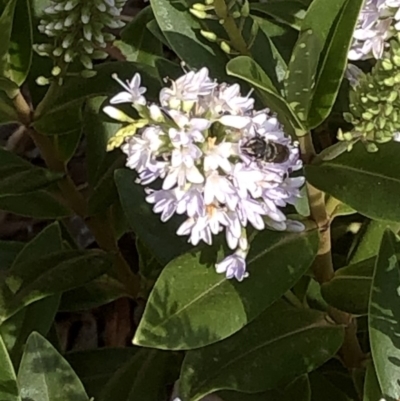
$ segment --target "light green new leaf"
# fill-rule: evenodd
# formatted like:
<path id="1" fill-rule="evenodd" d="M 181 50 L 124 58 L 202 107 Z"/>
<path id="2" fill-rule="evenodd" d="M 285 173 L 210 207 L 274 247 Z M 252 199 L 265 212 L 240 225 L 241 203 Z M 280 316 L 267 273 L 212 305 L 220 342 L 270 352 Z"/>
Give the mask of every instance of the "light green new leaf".
<path id="1" fill-rule="evenodd" d="M 400 373 L 400 341 L 399 337 L 400 327 L 400 304 L 399 299 L 400 277 L 400 265 L 396 255 L 396 240 L 395 236 L 391 231 L 387 230 L 383 236 L 375 267 L 372 284 L 368 316 L 369 334 L 372 356 L 379 384 L 382 391 L 383 398 L 390 400 L 396 400 L 400 399 L 400 385 L 399 381 Z"/>
<path id="2" fill-rule="evenodd" d="M 205 39 L 201 38 L 199 31 L 203 28 L 197 19 L 190 14 L 188 2 L 181 0 L 172 1 L 168 0 L 151 0 L 151 4 L 153 12 L 159 26 L 171 47 L 176 53 L 180 59 L 187 63 L 191 68 L 199 69 L 205 66 L 210 70 L 210 75 L 214 78 L 219 80 L 226 81 L 226 76 L 224 68 L 225 64 L 228 59 L 227 55 L 216 45 L 212 45 Z"/>
<path id="3" fill-rule="evenodd" d="M 400 160 L 398 156 L 400 151 L 400 144 L 395 142 L 379 145 L 379 151 L 375 153 L 369 153 L 361 143 L 355 145 L 352 151 L 343 154 L 333 160 L 325 161 L 318 165 L 306 165 L 305 170 L 307 180 L 315 187 L 333 196 L 362 214 L 373 219 L 396 222 L 400 222 L 400 204 L 398 200 L 400 196 Z"/>
<path id="4" fill-rule="evenodd" d="M 261 96 L 267 106 L 277 113 L 281 122 L 285 125 L 288 130 L 292 129 L 293 133 L 300 135 L 306 133 L 301 123 L 283 97 L 280 95 L 270 79 L 257 63 L 247 56 L 240 56 L 228 62 L 227 66 L 226 66 L 228 74 L 242 79 L 248 82 L 253 86 L 261 90 Z"/>
<path id="5" fill-rule="evenodd" d="M 184 401 L 196 401 L 208 394 L 220 389 L 230 389 L 238 391 L 253 393 L 272 389 L 299 376 L 315 369 L 333 356 L 342 344 L 344 332 L 344 327 L 332 325 L 323 313 L 311 310 L 290 307 L 282 302 L 277 302 L 255 320 L 236 334 L 221 342 L 200 349 L 187 352 L 181 371 L 179 394 Z"/>
<path id="6" fill-rule="evenodd" d="M 3 340 L 0 335 L 0 397 L 1 401 L 21 401 L 21 398 L 19 396 L 19 390 L 16 376 L 15 371 L 6 347 Z"/>
<path id="7" fill-rule="evenodd" d="M 214 250 L 205 249 L 183 255 L 172 261 L 161 273 L 150 296 L 143 316 L 135 335 L 134 344 L 163 349 L 191 349 L 201 347 L 221 340 L 235 333 L 255 318 L 294 285 L 310 266 L 316 254 L 318 246 L 318 234 L 314 231 L 306 232 L 301 234 L 272 232 L 267 230 L 258 234 L 252 242 L 247 261 L 248 270 L 250 274 L 249 278 L 240 283 L 233 279 L 229 280 L 222 274 L 216 273 L 214 266 L 217 256 Z"/>
<path id="8" fill-rule="evenodd" d="M 18 375 L 18 380 L 22 400 L 43 401 L 90 401 L 82 384 L 77 376 L 68 363 L 46 339 L 37 333 L 32 333 L 28 339 L 19 370 Z"/>

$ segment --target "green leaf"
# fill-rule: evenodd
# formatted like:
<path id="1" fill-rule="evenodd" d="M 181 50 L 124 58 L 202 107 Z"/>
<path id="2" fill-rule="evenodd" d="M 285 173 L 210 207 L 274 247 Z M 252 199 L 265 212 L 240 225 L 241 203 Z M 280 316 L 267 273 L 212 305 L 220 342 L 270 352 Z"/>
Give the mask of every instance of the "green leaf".
<path id="1" fill-rule="evenodd" d="M 8 69 L 9 65 L 9 51 L 11 35 L 13 24 L 14 14 L 17 0 L 9 0 L 2 11 L 0 18 L 0 31 L 2 34 L 2 39 L 0 43 L 0 77 L 5 77 L 10 78 Z"/>
<path id="2" fill-rule="evenodd" d="M 6 347 L 3 340 L 0 335 L 0 399 L 3 401 L 21 401 L 21 398 L 19 396 L 19 390 L 16 376 L 15 371 Z"/>
<path id="3" fill-rule="evenodd" d="M 99 398 L 99 401 L 132 401 L 136 400 L 151 401 L 158 401 L 165 398 L 166 386 L 166 371 L 168 367 L 168 362 L 170 362 L 171 354 L 163 351 L 155 350 L 141 349 L 123 366 L 118 370 L 115 373 L 104 388 Z"/>
<path id="4" fill-rule="evenodd" d="M 212 392 L 221 389 L 230 389 L 238 391 L 253 393 L 271 389 L 298 376 L 309 372 L 315 369 L 335 354 L 343 342 L 344 329 L 340 326 L 335 326 L 328 322 L 325 314 L 312 310 L 292 308 L 285 304 L 279 302 L 268 309 L 255 320 L 236 334 L 223 341 L 198 350 L 189 351 L 186 355 L 181 372 L 179 393 L 184 401 L 195 401 Z"/>
<path id="5" fill-rule="evenodd" d="M 150 5 L 139 12 L 135 17 L 121 32 L 121 40 L 115 42 L 114 45 L 119 48 L 128 61 L 138 62 L 154 66 L 156 57 L 163 55 L 162 48 L 162 43 L 151 33 L 147 27 L 147 23 L 155 19 Z"/>
<path id="6" fill-rule="evenodd" d="M 23 194 L 43 189 L 63 177 L 63 173 L 54 172 L 44 168 L 35 167 L 12 153 L 0 148 L 0 197 Z"/>
<path id="7" fill-rule="evenodd" d="M 381 400 L 382 394 L 374 366 L 373 361 L 369 361 L 367 365 L 364 384 L 364 394 L 363 401 L 372 401 Z"/>
<path id="8" fill-rule="evenodd" d="M 52 136 L 55 135 L 71 135 L 82 130 L 83 119 L 82 114 L 83 100 L 72 103 L 61 109 L 55 109 L 54 111 L 44 114 L 39 120 L 35 121 L 32 125 L 35 130 L 44 135 Z"/>
<path id="9" fill-rule="evenodd" d="M 377 153 L 369 153 L 361 143 L 355 145 L 352 151 L 343 154 L 333 160 L 323 162 L 319 165 L 305 165 L 306 178 L 312 185 L 338 199 L 368 217 L 372 219 L 400 222 L 400 208 L 398 200 L 400 196 L 400 160 L 398 156 L 400 149 L 400 144 L 393 142 L 380 146 Z M 371 188 L 378 188 L 372 192 Z"/>
<path id="10" fill-rule="evenodd" d="M 292 400 L 301 401 L 310 401 L 311 394 L 309 381 L 307 375 L 303 375 L 296 379 L 294 381 L 283 387 L 260 393 L 254 393 L 250 394 L 246 393 L 241 393 L 227 390 L 219 392 L 218 395 L 225 401 L 294 401 Z"/>
<path id="11" fill-rule="evenodd" d="M 145 200 L 144 188 L 140 185 L 134 182 L 136 177 L 133 171 L 126 169 L 121 169 L 116 171 L 115 176 L 115 180 L 122 206 L 131 228 L 136 234 L 153 252 L 161 264 L 165 265 L 175 257 L 193 248 L 185 238 L 176 235 L 176 231 L 178 227 L 178 223 L 176 219 L 171 220 L 166 223 L 161 222 L 160 217 L 152 211 L 152 207 Z"/>
<path id="12" fill-rule="evenodd" d="M 68 363 L 44 337 L 37 333 L 32 333 L 28 339 L 18 374 L 18 380 L 21 395 L 23 400 L 52 401 L 90 401 L 80 380 Z"/>
<path id="13" fill-rule="evenodd" d="M 57 311 L 60 299 L 59 293 L 46 298 L 27 306 L 7 320 L 0 326 L 0 331 L 15 366 L 18 366 L 25 342 L 32 332 L 36 331 L 45 336 L 50 329 Z M 57 251 L 61 251 L 63 246 L 60 228 L 58 223 L 53 223 L 44 229 L 31 241 L 25 246 L 14 260 L 13 265 L 27 262 L 32 259 L 39 258 Z"/>
<path id="14" fill-rule="evenodd" d="M 332 29 L 332 35 L 326 45 L 326 50 L 320 61 L 320 66 L 313 95 L 312 102 L 308 118 L 308 127 L 314 128 L 321 124 L 328 116 L 331 111 L 337 97 L 348 63 L 348 54 L 353 38 L 353 34 L 360 10 L 365 0 L 347 0 L 342 9 Z M 326 23 L 326 16 L 329 10 L 324 10 L 324 23 Z M 329 5 L 336 3 L 328 0 Z"/>
<path id="15" fill-rule="evenodd" d="M 343 391 L 332 383 L 322 374 L 318 372 L 312 372 L 309 376 L 312 398 L 311 396 L 311 401 L 357 401 L 352 398 L 348 397 Z"/>
<path id="16" fill-rule="evenodd" d="M 383 233 L 387 228 L 391 228 L 394 233 L 400 230 L 400 224 L 373 220 L 366 220 L 363 224 L 360 230 L 357 234 L 357 238 L 355 239 L 355 243 L 352 247 L 349 255 L 350 265 L 377 255 L 378 253 Z"/>
<path id="17" fill-rule="evenodd" d="M 29 72 L 32 60 L 32 52 L 33 38 L 31 12 L 31 0 L 17 0 L 15 9 L 14 18 L 10 41 L 9 56 L 9 70 L 8 74 L 12 81 L 21 86 L 25 81 Z"/>
<path id="18" fill-rule="evenodd" d="M 283 23 L 288 25 L 296 30 L 300 30 L 301 25 L 304 18 L 306 14 L 306 9 L 305 5 L 297 1 L 285 0 L 287 1 L 273 1 L 273 0 L 266 3 L 251 3 L 251 11 L 256 11 L 270 16 Z"/>
<path id="19" fill-rule="evenodd" d="M 274 87 L 281 91 L 282 87 L 282 82 L 286 76 L 287 66 L 282 56 L 279 52 L 271 38 L 269 36 L 269 22 L 261 18 L 253 17 L 254 22 L 259 26 L 257 34 L 251 49 L 251 53 L 255 62 L 259 64 L 259 65 L 270 79 Z"/>
<path id="20" fill-rule="evenodd" d="M 41 219 L 51 219 L 71 216 L 71 211 L 64 206 L 49 193 L 45 191 L 42 190 L 21 195 L 0 196 L 0 210 L 6 211 L 12 213 L 23 216 Z"/>
<path id="21" fill-rule="evenodd" d="M 60 308 L 59 306 L 60 311 L 69 312 L 74 312 L 93 309 L 106 304 L 123 297 L 131 297 L 131 295 L 127 293 L 126 288 L 121 282 L 107 275 L 104 275 L 83 286 L 63 293 L 61 299 Z"/>
<path id="22" fill-rule="evenodd" d="M 4 321 L 19 311 L 26 306 L 34 302 L 52 295 L 60 293 L 85 284 L 105 273 L 110 268 L 111 262 L 110 258 L 104 252 L 94 250 L 90 251 L 63 251 L 46 255 L 19 264 L 15 264 L 7 272 L 0 286 L 0 321 Z"/>
<path id="23" fill-rule="evenodd" d="M 9 268 L 18 254 L 23 248 L 25 244 L 21 242 L 13 241 L 1 241 L 0 239 L 0 271 L 3 271 Z"/>
<path id="24" fill-rule="evenodd" d="M 322 295 L 326 302 L 332 306 L 343 311 L 357 315 L 365 315 L 368 311 L 368 306 L 371 287 L 372 277 L 375 261 L 375 257 L 373 257 L 345 267 L 337 270 L 332 280 L 322 285 L 321 289 Z"/>
<path id="25" fill-rule="evenodd" d="M 314 230 L 300 234 L 271 232 L 267 230 L 257 234 L 251 246 L 247 261 L 248 269 L 250 274 L 249 278 L 240 283 L 233 279 L 229 280 L 223 275 L 216 273 L 213 265 L 217 256 L 212 249 L 204 252 L 199 251 L 184 255 L 172 261 L 162 272 L 149 298 L 143 317 L 135 334 L 134 344 L 164 349 L 190 349 L 204 346 L 228 337 L 249 323 L 294 285 L 310 266 L 316 254 L 318 246 L 318 235 Z"/>
<path id="26" fill-rule="evenodd" d="M 319 66 L 321 55 L 327 43 L 331 29 L 344 4 L 348 0 L 339 0 L 335 1 L 327 0 L 314 0 L 309 7 L 302 23 L 298 40 L 293 51 L 289 65 L 285 82 L 286 99 L 298 117 L 304 124 L 308 125 L 308 118 L 315 90 L 314 88 L 319 75 Z"/>
<path id="27" fill-rule="evenodd" d="M 301 123 L 293 112 L 290 107 L 273 85 L 271 80 L 256 62 L 246 56 L 240 56 L 228 62 L 227 66 L 226 66 L 228 74 L 242 79 L 248 82 L 253 86 L 261 90 L 261 96 L 266 106 L 270 108 L 278 114 L 280 121 L 284 124 L 287 129 L 291 129 L 299 135 L 305 131 Z"/>
<path id="28" fill-rule="evenodd" d="M 138 72 L 142 78 L 142 85 L 147 88 L 146 97 L 150 100 L 154 100 L 158 99 L 158 93 L 161 86 L 156 69 L 153 67 L 130 62 L 111 62 L 109 63 L 103 63 L 93 68 L 97 73 L 95 77 L 90 78 L 76 77 L 67 79 L 61 87 L 57 85 L 51 86 L 44 100 L 38 106 L 35 113 L 35 124 L 40 124 L 40 119 L 45 117 L 46 113 L 57 111 L 68 108 L 73 104 L 93 97 L 105 95 L 114 95 L 122 90 L 121 86 L 112 78 L 112 74 L 117 74 L 123 80 L 127 79 L 131 80 L 134 74 Z"/>
<path id="29" fill-rule="evenodd" d="M 227 56 L 219 47 L 212 45 L 205 39 L 201 38 L 199 31 L 203 28 L 198 20 L 190 14 L 187 2 L 182 0 L 177 0 L 173 2 L 169 0 L 151 0 L 151 6 L 158 24 L 171 47 L 182 61 L 186 62 L 191 68 L 199 69 L 205 66 L 210 70 L 212 78 L 220 80 L 226 81 L 226 76 L 224 68 Z"/>
<path id="30" fill-rule="evenodd" d="M 15 109 L 6 102 L 0 97 L 0 126 L 4 124 L 14 123 L 19 121 L 19 118 Z"/>
<path id="31" fill-rule="evenodd" d="M 368 316 L 369 334 L 372 357 L 375 367 L 378 380 L 383 394 L 383 398 L 390 400 L 396 400 L 400 399 L 400 385 L 398 379 L 400 375 L 400 344 L 399 340 L 400 322 L 400 307 L 399 298 L 400 276 L 400 268 L 396 253 L 396 240 L 395 236 L 391 231 L 387 230 L 384 234 L 376 263 L 373 277 Z"/>
<path id="32" fill-rule="evenodd" d="M 69 352 L 65 356 L 66 359 L 81 380 L 88 394 L 96 400 L 98 400 L 102 389 L 115 373 L 124 365 L 138 352 L 139 348 L 130 347 L 128 348 L 102 348 L 91 350 Z"/>

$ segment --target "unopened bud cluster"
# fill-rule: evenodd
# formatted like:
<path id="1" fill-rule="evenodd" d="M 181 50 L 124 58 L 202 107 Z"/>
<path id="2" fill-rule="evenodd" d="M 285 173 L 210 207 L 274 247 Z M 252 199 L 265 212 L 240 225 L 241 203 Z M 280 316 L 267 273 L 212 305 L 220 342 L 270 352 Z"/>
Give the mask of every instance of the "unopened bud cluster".
<path id="1" fill-rule="evenodd" d="M 114 35 L 103 30 L 107 27 L 112 29 L 119 28 L 125 25 L 119 18 L 123 6 L 127 0 L 51 0 L 50 5 L 44 10 L 45 16 L 40 22 L 38 29 L 42 33 L 54 39 L 53 43 L 45 43 L 37 45 L 35 49 L 39 54 L 53 58 L 56 66 L 60 67 L 73 62 L 78 58 L 85 69 L 90 70 L 93 68 L 92 60 L 106 58 L 107 54 L 102 49 L 106 48 L 106 43 L 115 39 Z M 60 72 L 60 68 L 55 68 L 52 75 L 58 75 Z"/>
<path id="2" fill-rule="evenodd" d="M 354 125 L 353 131 L 348 133 L 340 133 L 339 138 L 341 140 L 353 141 L 355 139 L 360 139 L 368 145 L 368 149 L 372 151 L 378 150 L 375 143 L 384 143 L 393 139 L 398 140 L 400 129 L 400 99 L 399 95 L 400 87 L 400 45 L 398 40 L 393 39 L 390 43 L 389 49 L 368 74 L 361 74 L 358 81 L 357 85 L 353 87 L 350 93 L 350 113 L 345 113 L 345 119 Z"/>

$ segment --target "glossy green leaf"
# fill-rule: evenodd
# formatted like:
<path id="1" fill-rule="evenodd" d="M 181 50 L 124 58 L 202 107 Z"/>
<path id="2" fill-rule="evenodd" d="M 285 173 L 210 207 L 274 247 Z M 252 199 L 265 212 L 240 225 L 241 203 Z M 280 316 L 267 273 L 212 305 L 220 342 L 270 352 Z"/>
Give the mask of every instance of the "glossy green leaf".
<path id="1" fill-rule="evenodd" d="M 0 126 L 4 124 L 14 123 L 19 121 L 19 119 L 15 109 L 6 102 L 3 101 L 0 96 Z"/>
<path id="2" fill-rule="evenodd" d="M 387 228 L 391 228 L 396 233 L 400 228 L 400 223 L 395 223 L 385 222 L 374 220 L 368 220 L 362 224 L 361 230 L 357 233 L 357 237 L 355 243 L 352 247 L 348 258 L 351 264 L 376 256 L 379 250 L 380 245 L 383 233 Z"/>
<path id="3" fill-rule="evenodd" d="M 18 374 L 18 380 L 21 396 L 23 400 L 58 401 L 90 401 L 82 384 L 77 376 L 68 363 L 46 339 L 37 333 L 32 333 L 27 342 Z"/>
<path id="4" fill-rule="evenodd" d="M 153 12 L 150 5 L 139 12 L 135 17 L 121 32 L 121 40 L 115 42 L 115 46 L 119 48 L 128 61 L 138 62 L 154 66 L 156 57 L 163 55 L 162 50 L 162 43 L 151 33 L 147 27 L 147 23 L 154 19 Z"/>
<path id="5" fill-rule="evenodd" d="M 326 50 L 323 55 L 320 61 L 320 66 L 313 95 L 312 102 L 308 118 L 308 127 L 313 128 L 321 124 L 328 116 L 331 111 L 338 94 L 348 63 L 348 54 L 353 38 L 353 34 L 360 10 L 365 0 L 347 0 L 334 24 L 332 35 L 329 39 Z M 327 20 L 325 16 L 329 14 L 330 10 L 324 9 L 323 20 L 325 25 Z M 341 3 L 329 1 L 329 4 Z M 317 16 L 320 21 L 323 19 Z"/>
<path id="6" fill-rule="evenodd" d="M 0 319 L 2 322 L 16 313 L 26 306 L 34 302 L 52 295 L 60 293 L 85 284 L 105 273 L 110 268 L 111 260 L 104 252 L 95 250 L 91 251 L 63 251 L 54 253 L 30 260 L 23 263 L 15 264 L 7 272 L 0 285 L 1 300 L 0 301 Z"/>
<path id="7" fill-rule="evenodd" d="M 15 9 L 13 25 L 10 39 L 9 56 L 8 77 L 20 87 L 25 81 L 29 71 L 32 59 L 32 54 L 33 50 L 32 46 L 33 42 L 32 21 L 31 10 L 31 0 L 17 0 Z"/>
<path id="8" fill-rule="evenodd" d="M 60 298 L 59 293 L 50 297 L 45 298 L 28 306 L 5 321 L 0 327 L 0 331 L 15 366 L 18 366 L 26 340 L 34 330 L 45 336 L 48 332 L 52 324 L 58 309 Z M 63 245 L 60 228 L 58 223 L 53 223 L 44 229 L 20 251 L 13 262 L 13 265 L 27 262 L 32 259 L 38 258 L 62 250 Z"/>
<path id="9" fill-rule="evenodd" d="M 61 299 L 60 308 L 59 306 L 60 311 L 65 311 L 72 312 L 93 309 L 106 304 L 123 297 L 131 297 L 131 295 L 127 293 L 126 288 L 121 282 L 107 275 L 104 275 L 83 286 L 63 293 Z"/>
<path id="10" fill-rule="evenodd" d="M 12 213 L 23 216 L 41 219 L 51 219 L 70 216 L 72 212 L 64 206 L 54 197 L 48 192 L 42 190 L 34 192 L 31 192 L 27 194 L 19 195 L 0 196 L 0 210 L 6 211 Z"/>
<path id="11" fill-rule="evenodd" d="M 256 88 L 261 89 L 261 96 L 266 105 L 279 115 L 279 117 L 283 124 L 289 129 L 292 127 L 293 132 L 297 132 L 298 135 L 304 134 L 304 129 L 301 123 L 290 107 L 273 85 L 271 80 L 256 62 L 246 56 L 240 56 L 228 62 L 227 66 L 226 66 L 228 74 L 242 79 L 246 81 Z"/>
<path id="12" fill-rule="evenodd" d="M 373 362 L 369 361 L 367 365 L 364 384 L 364 392 L 363 401 L 372 401 L 381 400 L 382 394 L 378 380 Z"/>
<path id="13" fill-rule="evenodd" d="M 170 261 L 175 257 L 191 249 L 192 247 L 185 238 L 176 235 L 178 224 L 177 220 L 173 219 L 166 223 L 162 223 L 159 216 L 154 213 L 151 206 L 145 200 L 145 195 L 143 186 L 135 183 L 135 173 L 127 169 L 121 169 L 116 171 L 115 176 L 115 180 L 122 206 L 131 228 L 142 241 L 152 250 L 159 261 L 164 265 Z"/>
<path id="14" fill-rule="evenodd" d="M 271 389 L 300 375 L 310 372 L 334 355 L 342 344 L 344 332 L 344 327 L 332 325 L 326 318 L 325 314 L 310 310 L 293 308 L 280 302 L 275 304 L 239 332 L 223 341 L 197 350 L 192 350 L 187 353 L 182 367 L 179 393 L 184 401 L 195 401 L 212 392 L 221 389 L 230 389 L 238 391 L 253 393 Z"/>
<path id="15" fill-rule="evenodd" d="M 35 130 L 42 134 L 51 136 L 56 135 L 69 135 L 73 134 L 77 131 L 81 131 L 83 122 L 82 110 L 83 100 L 71 104 L 61 109 L 57 109 L 44 115 L 37 121 L 32 124 Z"/>
<path id="16" fill-rule="evenodd" d="M 88 177 L 88 181 L 91 187 L 96 186 L 99 181 L 105 174 L 111 164 L 113 164 L 120 154 L 118 150 L 111 152 L 106 151 L 108 140 L 122 127 L 122 123 L 112 122 L 106 119 L 106 115 L 101 111 L 104 106 L 107 98 L 104 96 L 91 99 L 87 101 L 84 111 L 84 130 L 87 143 L 86 158 L 86 166 Z"/>
<path id="17" fill-rule="evenodd" d="M 19 390 L 16 376 L 15 371 L 6 347 L 3 340 L 0 335 L 0 399 L 3 401 L 21 401 L 21 398 L 19 396 Z"/>
<path id="18" fill-rule="evenodd" d="M 213 45 L 197 33 L 203 28 L 198 19 L 190 14 L 187 2 L 180 0 L 173 1 L 167 0 L 151 0 L 151 6 L 158 24 L 168 42 L 179 58 L 185 62 L 192 68 L 200 69 L 205 66 L 209 69 L 213 78 L 220 80 L 226 81 L 226 75 L 224 70 L 225 62 L 228 59 L 226 54 L 217 46 Z"/>
<path id="19" fill-rule="evenodd" d="M 72 104 L 81 102 L 83 100 L 98 96 L 107 95 L 107 96 L 114 95 L 124 90 L 112 77 L 114 73 L 118 75 L 120 79 L 124 80 L 128 79 L 131 80 L 134 74 L 138 72 L 142 78 L 142 85 L 147 88 L 146 96 L 149 100 L 158 99 L 158 94 L 161 84 L 159 81 L 157 71 L 152 67 L 130 62 L 111 62 L 109 63 L 103 63 L 93 68 L 97 73 L 95 77 L 90 78 L 76 77 L 68 79 L 61 87 L 57 85 L 51 86 L 48 93 L 45 98 L 38 106 L 35 113 L 35 124 L 40 124 L 40 119 L 45 117 L 45 115 L 51 111 L 53 113 L 60 110 L 69 108 Z"/>
<path id="20" fill-rule="evenodd" d="M 247 265 L 250 276 L 242 282 L 227 279 L 224 275 L 215 272 L 214 266 L 217 256 L 213 250 L 198 251 L 183 255 L 171 262 L 162 272 L 150 296 L 143 317 L 135 334 L 134 343 L 139 345 L 167 349 L 192 349 L 216 342 L 233 334 L 250 322 L 294 285 L 307 270 L 314 259 L 318 246 L 318 236 L 315 230 L 301 234 L 272 232 L 267 230 L 257 235 L 251 245 L 250 252 L 247 258 Z"/>
<path id="21" fill-rule="evenodd" d="M 328 39 L 330 31 L 343 6 L 347 0 L 339 0 L 335 1 L 327 0 L 314 0 L 311 4 L 302 22 L 298 40 L 293 51 L 288 68 L 285 84 L 286 99 L 298 117 L 304 124 L 308 125 L 308 117 L 312 103 L 315 87 L 319 73 L 318 69 L 321 55 Z"/>
<path id="22" fill-rule="evenodd" d="M 305 170 L 307 179 L 312 185 L 336 198 L 370 218 L 395 222 L 400 222 L 400 206 L 398 200 L 400 196 L 400 160 L 398 156 L 400 149 L 400 144 L 393 142 L 379 146 L 379 152 L 369 153 L 361 143 L 355 145 L 352 151 L 343 154 L 333 160 L 323 162 L 319 165 L 306 165 Z"/>
<path id="23" fill-rule="evenodd" d="M 2 39 L 0 43 L 0 77 L 5 77 L 10 78 L 8 68 L 9 64 L 9 49 L 15 9 L 17 0 L 9 0 L 6 4 L 0 15 L 0 31 L 2 34 Z"/>
<path id="24" fill-rule="evenodd" d="M 257 11 L 272 17 L 285 24 L 286 24 L 295 29 L 300 30 L 301 24 L 306 14 L 306 9 L 305 5 L 298 1 L 276 1 L 272 0 L 267 3 L 251 3 L 251 11 Z"/>
<path id="25" fill-rule="evenodd" d="M 260 393 L 241 393 L 228 390 L 216 393 L 222 398 L 223 401 L 294 401 L 292 400 L 301 401 L 310 401 L 311 393 L 309 380 L 307 375 L 303 375 L 293 381 L 287 385 L 279 388 Z"/>
<path id="26" fill-rule="evenodd" d="M 139 399 L 145 401 L 158 401 L 166 396 L 166 370 L 170 361 L 171 354 L 163 351 L 146 349 L 141 349 L 124 365 L 119 369 L 115 373 L 104 388 L 99 397 L 99 401 L 133 401 Z"/>
<path id="27" fill-rule="evenodd" d="M 262 18 L 257 17 L 253 17 L 254 22 L 258 25 L 259 28 L 253 44 L 251 48 L 251 53 L 254 60 L 262 69 L 269 78 L 270 78 L 273 85 L 280 92 L 283 88 L 282 80 L 284 80 L 287 69 L 286 63 L 269 35 L 269 22 Z"/>
<path id="28" fill-rule="evenodd" d="M 383 236 L 376 263 L 373 277 L 368 316 L 369 334 L 372 357 L 375 367 L 378 380 L 382 391 L 383 397 L 389 400 L 396 400 L 400 399 L 400 384 L 398 380 L 400 375 L 400 343 L 398 334 L 400 330 L 400 307 L 399 298 L 400 276 L 400 266 L 396 254 L 396 239 L 394 235 L 391 231 L 387 230 Z"/>
<path id="29" fill-rule="evenodd" d="M 336 308 L 346 312 L 358 315 L 367 314 L 369 299 L 371 288 L 372 277 L 375 261 L 375 257 L 373 257 L 345 267 L 338 269 L 335 274 L 332 280 L 322 285 L 321 289 L 322 295 L 326 302 Z"/>
<path id="30" fill-rule="evenodd" d="M 18 195 L 31 192 L 42 189 L 48 186 L 63 177 L 63 174 L 57 173 L 44 168 L 35 167 L 21 158 L 12 153 L 0 148 L 0 197 L 14 195 Z"/>
<path id="31" fill-rule="evenodd" d="M 98 400 L 101 392 L 103 388 L 115 373 L 133 357 L 138 352 L 138 348 L 128 347 L 126 348 L 100 348 L 92 350 L 78 351 L 70 352 L 65 355 L 65 358 L 74 370 L 82 382 L 88 395 Z"/>

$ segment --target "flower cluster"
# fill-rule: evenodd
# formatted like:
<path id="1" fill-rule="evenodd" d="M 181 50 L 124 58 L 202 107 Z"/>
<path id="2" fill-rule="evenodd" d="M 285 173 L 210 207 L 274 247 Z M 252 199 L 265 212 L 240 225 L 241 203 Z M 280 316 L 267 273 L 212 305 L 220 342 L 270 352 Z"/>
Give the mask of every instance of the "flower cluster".
<path id="1" fill-rule="evenodd" d="M 159 105 L 147 103 L 145 96 L 146 89 L 140 86 L 141 78 L 137 73 L 130 82 L 125 83 L 116 78 L 125 89 L 110 100 L 111 104 L 130 102 L 141 118 L 135 120 L 112 106 L 107 106 L 104 110 L 109 116 L 128 123 L 110 140 L 109 149 L 119 145 L 127 156 L 126 166 L 138 172 L 138 182 L 146 187 L 147 201 L 153 205 L 154 212 L 160 214 L 163 223 L 175 214 L 186 215 L 186 219 L 177 231 L 178 235 L 189 236 L 189 242 L 196 246 L 201 240 L 210 245 L 213 237 L 224 230 L 227 243 L 233 253 L 215 266 L 218 273 L 226 273 L 227 278 L 235 277 L 240 281 L 247 277 L 246 262 L 249 246 L 246 235 L 246 226 L 251 225 L 259 231 L 268 226 L 277 230 L 303 230 L 302 223 L 288 220 L 280 208 L 295 202 L 300 195 L 299 188 L 304 184 L 304 177 L 289 178 L 289 173 L 302 167 L 297 144 L 285 135 L 276 117 L 267 110 L 257 111 L 253 110 L 254 100 L 249 96 L 241 96 L 239 85 L 219 84 L 211 79 L 206 67 L 196 72 L 190 71 L 160 91 Z M 161 189 L 155 190 L 146 186 L 158 179 L 162 180 Z"/>
<path id="2" fill-rule="evenodd" d="M 111 33 L 103 32 L 105 27 L 112 28 L 119 28 L 125 25 L 118 18 L 124 5 L 126 0 L 51 0 L 50 5 L 44 11 L 45 15 L 40 22 L 39 31 L 54 39 L 52 43 L 43 43 L 34 47 L 39 54 L 53 58 L 57 67 L 52 74 L 57 75 L 60 70 L 60 66 L 72 63 L 75 59 L 79 59 L 82 65 L 89 71 L 93 68 L 92 60 L 105 58 L 108 55 L 103 50 L 106 46 L 106 42 L 116 39 Z"/>
<path id="3" fill-rule="evenodd" d="M 348 56 L 349 60 L 362 60 L 371 58 L 380 59 L 382 56 L 388 40 L 400 31 L 400 0 L 364 0 L 364 4 L 359 16 L 356 28 L 353 37 L 353 43 Z"/>
<path id="4" fill-rule="evenodd" d="M 354 128 L 352 132 L 346 133 L 340 133 L 339 138 L 341 140 L 353 141 L 359 139 L 365 143 L 370 151 L 377 151 L 376 143 L 383 143 L 391 140 L 400 141 L 400 117 L 399 113 L 400 107 L 400 45 L 398 39 L 391 39 L 389 49 L 381 60 L 380 58 L 369 74 L 360 73 L 357 83 L 350 92 L 350 113 L 345 113 L 345 119 L 349 122 L 353 124 Z"/>

